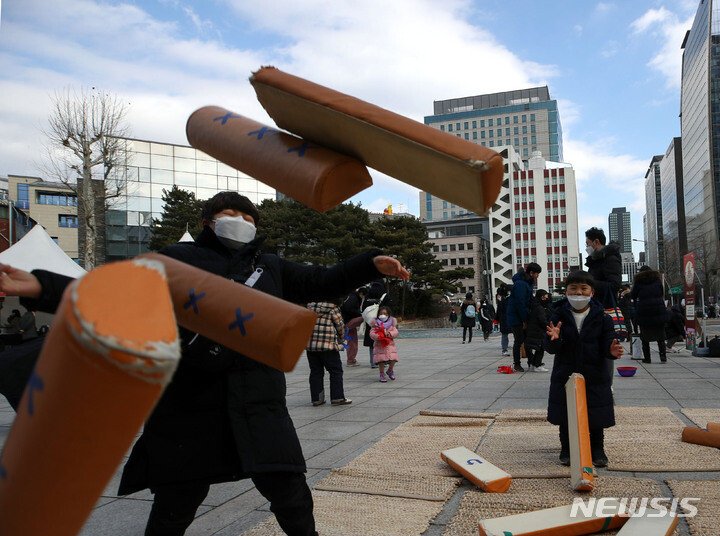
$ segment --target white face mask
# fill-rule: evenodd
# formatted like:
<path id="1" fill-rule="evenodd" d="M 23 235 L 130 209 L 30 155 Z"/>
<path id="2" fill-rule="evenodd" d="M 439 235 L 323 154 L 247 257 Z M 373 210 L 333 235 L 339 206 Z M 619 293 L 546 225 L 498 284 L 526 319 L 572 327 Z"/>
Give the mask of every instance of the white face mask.
<path id="1" fill-rule="evenodd" d="M 256 234 L 256 227 L 242 217 L 223 216 L 215 219 L 215 233 L 225 245 L 231 248 L 236 249 L 253 240 Z"/>
<path id="2" fill-rule="evenodd" d="M 592 255 L 594 251 L 593 247 L 589 245 L 587 246 L 586 247 L 586 251 L 588 255 Z"/>
<path id="3" fill-rule="evenodd" d="M 574 310 L 579 311 L 583 310 L 589 303 L 591 296 L 575 295 L 568 295 L 567 298 L 571 306 Z"/>
<path id="4" fill-rule="evenodd" d="M 378 319 L 384 322 L 385 321 L 389 318 L 388 317 L 387 315 L 380 315 L 379 314 Z"/>

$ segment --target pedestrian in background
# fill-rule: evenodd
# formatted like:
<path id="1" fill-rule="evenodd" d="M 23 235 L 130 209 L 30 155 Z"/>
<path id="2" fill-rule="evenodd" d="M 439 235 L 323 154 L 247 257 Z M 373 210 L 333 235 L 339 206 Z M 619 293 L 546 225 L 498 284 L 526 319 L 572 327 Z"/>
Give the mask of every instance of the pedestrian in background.
<path id="1" fill-rule="evenodd" d="M 468 343 L 472 342 L 473 329 L 476 325 L 476 304 L 473 298 L 473 293 L 468 292 L 461 306 L 461 315 L 460 324 L 463 328 L 462 339 L 462 343 L 465 344 L 466 336 L 468 337 Z"/>
<path id="2" fill-rule="evenodd" d="M 458 319 L 457 314 L 454 307 L 451 307 L 451 308 L 449 316 L 449 320 L 452 330 L 456 329 L 457 325 L 457 321 Z"/>
<path id="3" fill-rule="evenodd" d="M 647 266 L 642 266 L 634 279 L 631 295 L 635 309 L 635 314 L 642 342 L 643 363 L 651 363 L 650 342 L 657 342 L 661 363 L 666 363 L 665 324 L 670 317 L 665 305 L 661 274 Z"/>
<path id="4" fill-rule="evenodd" d="M 479 310 L 480 322 L 484 341 L 487 341 L 492 330 L 493 326 L 493 320 L 495 316 L 495 312 L 494 308 L 487 298 L 483 298 Z"/>
<path id="5" fill-rule="evenodd" d="M 309 380 L 312 405 L 316 407 L 325 403 L 324 379 L 324 370 L 329 372 L 331 405 L 349 405 L 352 401 L 346 398 L 344 394 L 342 365 L 340 354 L 345 327 L 340 309 L 332 302 L 311 302 L 306 307 L 316 313 L 317 317 L 311 338 L 306 348 L 306 352 L 310 368 L 310 375 Z"/>
<path id="6" fill-rule="evenodd" d="M 509 346 L 509 334 L 511 333 L 511 329 L 508 323 L 507 314 L 507 299 L 509 291 L 506 285 L 502 285 L 498 290 L 496 298 L 497 305 L 495 318 L 498 323 L 501 336 L 501 348 L 502 356 L 506 356 L 510 355 L 508 350 Z"/>
<path id="7" fill-rule="evenodd" d="M 358 327 L 362 325 L 363 321 L 362 316 L 362 306 L 367 290 L 364 286 L 349 293 L 343 302 L 340 309 L 346 329 L 345 338 L 347 342 L 346 355 L 346 362 L 347 366 L 358 366 L 357 358 L 358 346 Z"/>
<path id="8" fill-rule="evenodd" d="M 527 318 L 529 314 L 531 301 L 533 292 L 532 288 L 542 270 L 537 263 L 532 262 L 527 265 L 525 269 L 521 268 L 513 277 L 513 288 L 510 294 L 507 315 L 509 324 L 512 330 L 514 341 L 513 350 L 514 370 L 520 372 L 524 372 L 524 368 L 521 365 L 521 347 L 524 343 L 525 339 L 525 333 L 527 326 Z"/>
<path id="9" fill-rule="evenodd" d="M 396 379 L 394 368 L 399 359 L 395 340 L 398 335 L 397 324 L 397 320 L 392 315 L 390 308 L 386 306 L 381 306 L 378 311 L 378 315 L 373 323 L 372 329 L 370 335 L 375 342 L 373 355 L 375 363 L 379 366 L 379 382 L 386 383 L 389 378 L 392 382 Z M 385 371 L 386 364 L 388 368 L 386 376 Z"/>

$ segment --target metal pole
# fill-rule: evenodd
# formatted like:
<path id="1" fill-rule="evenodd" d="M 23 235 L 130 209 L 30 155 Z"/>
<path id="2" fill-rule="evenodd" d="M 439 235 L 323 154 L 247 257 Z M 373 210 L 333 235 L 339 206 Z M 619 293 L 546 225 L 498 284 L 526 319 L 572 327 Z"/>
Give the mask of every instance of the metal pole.
<path id="1" fill-rule="evenodd" d="M 707 315 L 705 309 L 704 291 L 704 287 L 701 287 L 701 309 L 703 317 L 702 326 L 703 326 L 702 331 L 702 337 L 703 347 L 707 347 L 706 344 L 706 323 Z"/>
<path id="2" fill-rule="evenodd" d="M 8 197 L 9 219 L 9 228 L 8 247 L 12 247 L 13 237 L 13 204 L 12 200 Z"/>

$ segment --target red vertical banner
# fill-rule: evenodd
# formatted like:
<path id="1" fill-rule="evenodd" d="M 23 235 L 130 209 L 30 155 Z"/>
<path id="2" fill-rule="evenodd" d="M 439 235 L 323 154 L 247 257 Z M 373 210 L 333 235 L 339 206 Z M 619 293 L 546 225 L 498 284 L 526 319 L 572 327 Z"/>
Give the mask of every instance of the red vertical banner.
<path id="1" fill-rule="evenodd" d="M 695 350 L 696 340 L 695 295 L 695 256 L 693 252 L 686 254 L 683 258 L 684 290 L 685 294 L 685 322 L 687 338 L 686 343 L 687 349 Z"/>

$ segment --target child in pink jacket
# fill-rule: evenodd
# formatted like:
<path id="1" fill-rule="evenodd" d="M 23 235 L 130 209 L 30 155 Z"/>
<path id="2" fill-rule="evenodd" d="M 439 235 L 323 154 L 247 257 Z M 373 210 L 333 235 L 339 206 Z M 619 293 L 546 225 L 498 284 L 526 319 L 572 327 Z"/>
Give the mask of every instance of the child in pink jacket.
<path id="1" fill-rule="evenodd" d="M 396 378 L 394 371 L 395 362 L 399 361 L 395 340 L 398 334 L 396 318 L 392 317 L 390 308 L 386 306 L 381 306 L 378 310 L 378 316 L 372 323 L 372 328 L 369 336 L 375 341 L 373 348 L 373 360 L 379 367 L 379 381 L 383 383 L 387 382 L 387 378 L 394 381 Z M 385 370 L 386 363 L 388 368 L 386 377 Z"/>

